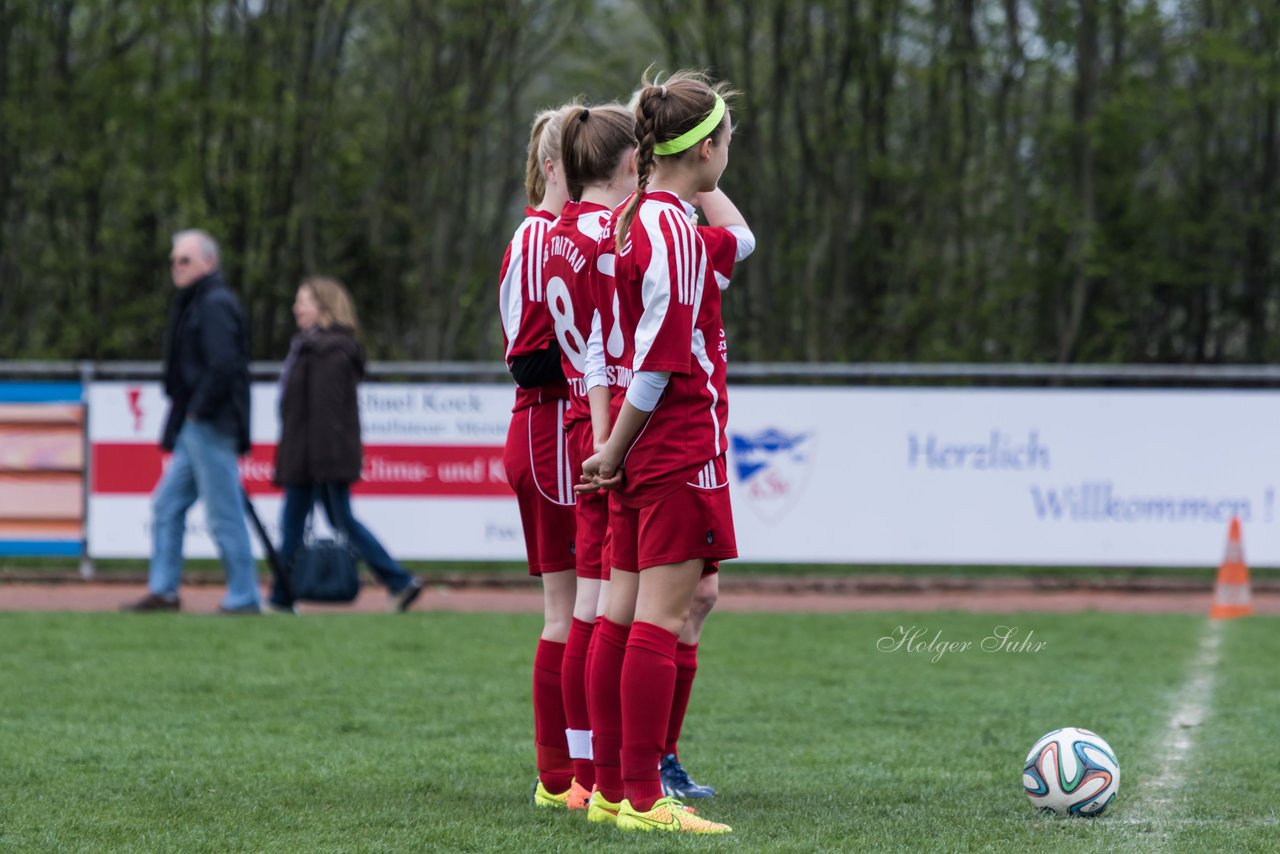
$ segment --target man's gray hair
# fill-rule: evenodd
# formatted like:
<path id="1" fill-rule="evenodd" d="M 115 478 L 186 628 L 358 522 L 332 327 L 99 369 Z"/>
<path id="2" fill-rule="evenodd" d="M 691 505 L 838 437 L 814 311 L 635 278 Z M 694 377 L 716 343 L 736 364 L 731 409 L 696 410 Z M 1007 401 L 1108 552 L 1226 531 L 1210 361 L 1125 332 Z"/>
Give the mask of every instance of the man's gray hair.
<path id="1" fill-rule="evenodd" d="M 215 268 L 220 267 L 220 248 L 216 240 L 206 231 L 199 229 L 185 229 L 174 234 L 172 238 L 173 246 L 186 237 L 192 237 L 196 239 L 202 255 L 204 259 L 212 262 Z"/>

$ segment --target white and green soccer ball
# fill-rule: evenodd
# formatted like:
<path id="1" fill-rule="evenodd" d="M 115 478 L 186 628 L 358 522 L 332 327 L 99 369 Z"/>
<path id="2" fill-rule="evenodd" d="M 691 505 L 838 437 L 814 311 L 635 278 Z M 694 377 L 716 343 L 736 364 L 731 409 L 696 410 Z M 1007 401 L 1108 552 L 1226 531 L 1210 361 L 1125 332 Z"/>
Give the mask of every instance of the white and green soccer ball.
<path id="1" fill-rule="evenodd" d="M 1024 788 L 1033 806 L 1064 816 L 1094 817 L 1102 814 L 1117 794 L 1120 780 L 1120 767 L 1115 753 L 1107 742 L 1092 731 L 1080 728 L 1066 727 L 1049 732 L 1038 740 L 1027 755 L 1023 771 Z"/>

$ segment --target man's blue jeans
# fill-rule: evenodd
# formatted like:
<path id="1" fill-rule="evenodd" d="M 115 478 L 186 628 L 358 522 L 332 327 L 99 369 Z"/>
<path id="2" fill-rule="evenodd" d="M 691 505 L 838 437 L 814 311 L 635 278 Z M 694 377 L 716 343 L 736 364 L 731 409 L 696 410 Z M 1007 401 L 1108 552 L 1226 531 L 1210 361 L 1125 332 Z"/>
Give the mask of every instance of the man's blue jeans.
<path id="1" fill-rule="evenodd" d="M 220 432 L 208 423 L 189 419 L 183 425 L 177 437 L 172 458 L 153 494 L 153 549 L 149 573 L 149 590 L 155 594 L 173 596 L 177 594 L 183 571 L 183 545 L 187 512 L 198 497 L 203 501 L 209 529 L 227 576 L 227 591 L 222 604 L 227 608 L 240 608 L 260 604 L 255 562 L 251 551 L 244 513 L 235 439 Z"/>

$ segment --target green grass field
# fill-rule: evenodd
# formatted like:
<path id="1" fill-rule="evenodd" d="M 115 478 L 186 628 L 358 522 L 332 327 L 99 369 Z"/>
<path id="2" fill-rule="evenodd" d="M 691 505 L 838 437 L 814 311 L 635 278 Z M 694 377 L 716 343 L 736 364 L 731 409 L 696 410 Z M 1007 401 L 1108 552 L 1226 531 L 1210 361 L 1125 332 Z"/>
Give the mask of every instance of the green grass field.
<path id="1" fill-rule="evenodd" d="M 185 615 L 0 614 L 0 850 L 7 852 L 666 851 L 678 848 L 747 851 L 1274 851 L 1280 754 L 1274 735 L 1280 631 L 1273 618 L 1221 623 L 1222 644 L 1204 724 L 1190 729 L 1187 753 L 1161 784 L 1172 711 L 1188 680 L 1208 621 L 1188 616 L 895 614 L 801 615 L 717 614 L 709 622 L 681 753 L 694 777 L 721 790 L 701 811 L 736 828 L 728 837 L 680 838 L 629 835 L 527 805 L 533 779 L 528 677 L 539 621 L 533 616 L 420 613 L 259 619 Z M 1114 746 L 1123 767 L 1120 794 L 1106 815 L 1096 820 L 1058 820 L 1034 813 L 1020 787 L 1021 761 L 1036 737 L 1062 724 L 1094 728 Z M 901 628 L 973 647 L 943 655 L 876 648 Z M 1037 652 L 984 652 L 979 645 L 1002 624 L 1045 646 Z"/>

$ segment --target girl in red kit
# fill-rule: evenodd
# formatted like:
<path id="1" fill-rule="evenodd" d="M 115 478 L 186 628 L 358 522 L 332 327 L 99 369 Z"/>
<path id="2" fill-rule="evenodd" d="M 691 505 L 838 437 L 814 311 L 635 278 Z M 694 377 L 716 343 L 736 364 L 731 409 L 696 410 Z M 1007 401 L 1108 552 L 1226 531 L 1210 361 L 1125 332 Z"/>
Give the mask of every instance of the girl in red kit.
<path id="1" fill-rule="evenodd" d="M 534 661 L 533 695 L 538 782 L 534 793 L 535 806 L 564 808 L 576 797 L 584 809 L 588 791 L 573 786 L 573 768 L 568 749 L 561 680 L 561 666 L 572 617 L 575 594 L 574 517 L 573 477 L 563 425 L 569 395 L 542 277 L 547 234 L 567 199 L 559 148 L 565 108 L 540 113 L 531 129 L 526 177 L 529 206 L 509 245 L 503 261 L 499 299 L 503 325 L 506 362 L 518 386 L 504 453 L 504 466 L 520 508 L 530 573 L 541 578 L 544 592 L 544 624 Z"/>
<path id="2" fill-rule="evenodd" d="M 726 282 L 742 249 L 738 238 L 726 228 L 697 228 L 692 221 L 694 200 L 713 194 L 727 162 L 732 129 L 722 90 L 695 73 L 678 73 L 661 85 L 645 86 L 636 103 L 637 191 L 619 213 L 606 241 L 612 246 L 614 300 L 623 353 L 615 360 L 619 383 L 626 391 L 615 399 L 616 420 L 605 446 L 583 464 L 583 490 L 617 489 L 617 501 L 610 504 L 611 574 L 604 615 L 597 632 L 590 686 L 593 701 L 615 671 L 620 684 L 622 801 L 611 802 L 598 750 L 596 768 L 599 791 L 590 813 L 609 812 L 621 829 L 724 833 L 731 828 L 699 817 L 662 792 L 658 768 L 667 737 L 677 677 L 677 641 L 687 624 L 694 593 L 708 564 L 737 556 L 726 474 L 726 345 L 720 307 L 720 279 Z M 596 747 L 608 740 L 603 735 L 592 705 Z"/>
<path id="3" fill-rule="evenodd" d="M 597 247 L 614 209 L 635 185 L 635 114 L 618 104 L 572 110 L 565 118 L 561 147 L 563 173 L 570 199 L 546 238 L 547 251 L 542 273 L 549 310 L 553 318 L 562 367 L 571 393 L 565 425 L 568 435 L 570 465 L 576 476 L 585 460 L 608 438 L 610 394 L 605 373 L 606 335 L 602 318 L 612 317 L 596 305 Z M 607 494 L 599 492 L 577 496 L 576 508 L 577 595 L 563 663 L 562 682 L 569 750 L 573 760 L 575 784 L 590 790 L 595 782 L 586 681 L 587 657 L 599 609 L 601 589 L 610 575 L 602 554 L 608 523 Z M 618 351 L 616 328 L 612 345 Z"/>

